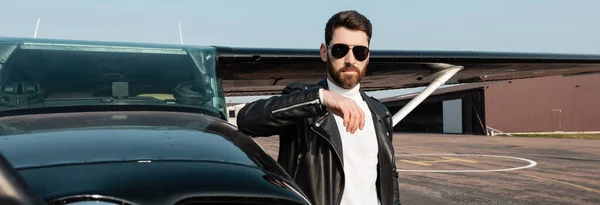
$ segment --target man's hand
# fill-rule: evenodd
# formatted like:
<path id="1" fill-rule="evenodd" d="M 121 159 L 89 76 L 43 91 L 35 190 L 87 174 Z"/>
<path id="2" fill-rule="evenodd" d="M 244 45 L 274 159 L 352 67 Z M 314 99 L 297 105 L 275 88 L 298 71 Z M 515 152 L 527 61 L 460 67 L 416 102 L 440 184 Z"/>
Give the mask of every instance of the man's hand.
<path id="1" fill-rule="evenodd" d="M 364 127 L 365 121 L 364 117 L 365 115 L 361 108 L 351 99 L 340 95 L 336 93 L 327 90 L 323 90 L 323 103 L 326 108 L 335 114 L 343 118 L 345 127 L 347 132 L 354 133 L 358 129 L 363 129 Z"/>

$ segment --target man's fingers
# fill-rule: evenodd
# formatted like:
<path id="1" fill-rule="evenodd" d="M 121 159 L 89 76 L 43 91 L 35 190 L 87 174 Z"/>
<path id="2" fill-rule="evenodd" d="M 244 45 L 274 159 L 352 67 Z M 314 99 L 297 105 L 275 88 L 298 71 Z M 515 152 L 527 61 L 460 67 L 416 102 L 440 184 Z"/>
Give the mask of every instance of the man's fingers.
<path id="1" fill-rule="evenodd" d="M 353 119 L 351 120 L 350 121 L 350 126 L 348 126 L 348 132 L 353 133 L 356 129 L 356 122 L 358 122 L 358 120 L 356 118 L 356 114 L 353 109 L 352 112 L 350 114 L 350 119 Z"/>
<path id="2" fill-rule="evenodd" d="M 354 110 L 350 107 L 348 107 L 347 110 L 348 119 L 349 119 L 347 124 L 346 131 L 352 133 L 353 133 L 356 128 L 357 119 L 356 118 L 356 114 Z"/>
<path id="3" fill-rule="evenodd" d="M 351 107 L 349 106 L 345 106 L 345 110 L 348 111 L 344 114 L 348 117 L 348 121 L 346 127 L 346 132 L 351 132 L 352 130 L 353 125 L 354 121 L 354 116 L 352 112 L 353 112 Z"/>
<path id="4" fill-rule="evenodd" d="M 362 122 L 361 111 L 359 107 L 355 105 L 356 115 L 356 121 L 357 119 L 355 131 L 359 129 L 363 130 L 362 129 L 361 126 Z"/>
<path id="5" fill-rule="evenodd" d="M 342 108 L 341 111 L 342 116 L 344 120 L 343 119 L 344 124 L 344 128 L 345 127 L 347 128 L 349 124 L 350 119 L 349 117 L 349 113 L 347 108 Z"/>
<path id="6" fill-rule="evenodd" d="M 357 114 L 356 114 L 354 109 L 350 108 L 349 111 L 350 109 L 349 115 L 350 113 L 350 121 L 348 129 L 348 131 L 353 134 L 356 129 L 357 125 L 356 125 L 358 120 L 357 119 Z"/>
<path id="7" fill-rule="evenodd" d="M 358 129 L 362 129 L 360 124 L 363 124 L 362 120 L 361 115 L 361 111 L 359 107 L 353 101 L 349 101 L 346 105 L 348 113 L 344 115 L 346 116 L 347 114 L 348 118 L 348 122 L 344 125 L 346 126 L 346 131 L 350 133 L 354 133 Z"/>
<path id="8" fill-rule="evenodd" d="M 351 133 L 355 133 L 360 127 L 361 123 L 360 110 L 356 105 L 357 104 L 352 104 L 353 109 L 351 110 L 353 111 L 352 116 L 354 120 L 354 123 L 352 128 Z"/>
<path id="9" fill-rule="evenodd" d="M 348 120 L 345 127 L 346 128 L 346 132 L 350 132 L 352 125 L 353 122 L 351 112 L 348 110 L 349 111 L 344 114 L 347 116 Z"/>
<path id="10" fill-rule="evenodd" d="M 365 122 L 365 115 L 361 108 L 353 101 L 348 99 L 349 100 L 345 100 L 337 102 L 339 106 L 339 110 L 342 118 L 343 118 L 343 124 L 346 129 L 347 132 L 354 133 L 359 129 L 361 130 L 364 128 Z"/>
<path id="11" fill-rule="evenodd" d="M 353 105 L 355 117 L 356 123 L 355 121 L 355 126 L 354 131 L 358 130 L 358 129 L 362 130 L 363 129 L 364 121 L 364 114 L 359 106 L 355 103 Z"/>
<path id="12" fill-rule="evenodd" d="M 360 118 L 360 130 L 363 130 L 364 128 L 365 123 L 366 119 L 365 118 L 365 114 L 362 109 L 361 110 L 359 106 Z"/>
<path id="13" fill-rule="evenodd" d="M 356 124 L 355 126 L 357 120 L 356 119 L 356 114 L 351 104 L 347 104 L 346 110 L 347 110 L 348 119 L 348 124 L 346 127 L 346 131 L 352 133 L 355 128 Z"/>

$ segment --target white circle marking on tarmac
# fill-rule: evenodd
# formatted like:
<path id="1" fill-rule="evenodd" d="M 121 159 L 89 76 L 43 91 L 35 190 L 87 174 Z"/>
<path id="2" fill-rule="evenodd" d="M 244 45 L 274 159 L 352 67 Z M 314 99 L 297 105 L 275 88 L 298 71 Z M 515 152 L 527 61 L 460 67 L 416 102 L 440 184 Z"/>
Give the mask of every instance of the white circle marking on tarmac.
<path id="1" fill-rule="evenodd" d="M 409 170 L 397 169 L 398 172 L 441 172 L 445 173 L 460 172 L 492 172 L 509 171 L 529 168 L 533 167 L 537 165 L 537 162 L 532 160 L 523 158 L 506 156 L 494 155 L 469 154 L 397 154 L 396 157 L 401 156 L 472 156 L 489 157 L 504 158 L 515 159 L 529 162 L 529 165 L 518 167 L 502 169 L 488 170 Z"/>

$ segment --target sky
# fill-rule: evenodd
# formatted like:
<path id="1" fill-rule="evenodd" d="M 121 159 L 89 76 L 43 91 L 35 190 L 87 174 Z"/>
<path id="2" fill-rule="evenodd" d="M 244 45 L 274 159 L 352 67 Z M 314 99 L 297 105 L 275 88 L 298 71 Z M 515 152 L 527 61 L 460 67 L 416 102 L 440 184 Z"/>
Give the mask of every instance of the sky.
<path id="1" fill-rule="evenodd" d="M 470 0 L 426 0 L 412 1 L 400 0 L 382 1 L 350 0 L 346 1 L 334 0 L 323 1 L 311 0 L 293 1 L 271 0 L 189 0 L 185 1 L 124 0 L 79 1 L 75 0 L 0 0 L 2 7 L 0 14 L 0 36 L 33 37 L 36 23 L 40 17 L 38 38 L 48 38 L 169 43 L 180 44 L 178 21 L 181 22 L 184 44 L 256 47 L 284 47 L 317 48 L 323 40 L 324 27 L 327 19 L 337 11 L 355 9 L 370 18 L 374 26 L 372 45 L 373 49 L 509 51 L 531 52 L 600 53 L 600 29 L 598 25 L 600 1 L 594 0 L 510 0 L 492 1 Z"/>
<path id="2" fill-rule="evenodd" d="M 162 0 L 105 0 L 93 1 L 59 0 L 48 1 L 40 0 L 0 0 L 0 36 L 21 37 L 33 37 L 38 17 L 40 21 L 37 37 L 43 38 L 180 44 L 179 21 L 181 24 L 184 44 L 250 47 L 272 47 L 317 48 L 324 39 L 324 29 L 327 19 L 337 11 L 353 9 L 362 13 L 370 19 L 373 25 L 372 49 L 492 51 L 561 53 L 600 54 L 600 29 L 597 22 L 600 17 L 600 0 L 506 0 L 492 1 L 470 0 L 411 0 L 371 0 L 329 0 L 320 2 L 316 0 L 289 1 L 275 0 Z"/>

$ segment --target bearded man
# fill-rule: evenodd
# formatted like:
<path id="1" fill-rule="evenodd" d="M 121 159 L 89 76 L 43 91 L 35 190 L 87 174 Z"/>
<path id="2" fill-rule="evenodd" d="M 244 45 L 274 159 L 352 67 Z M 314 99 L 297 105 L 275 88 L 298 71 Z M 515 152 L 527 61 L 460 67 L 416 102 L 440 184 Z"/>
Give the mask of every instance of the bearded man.
<path id="1" fill-rule="evenodd" d="M 328 69 L 327 77 L 315 85 L 309 85 L 296 83 L 287 86 L 281 95 L 259 100 L 249 103 L 240 110 L 237 120 L 239 130 L 255 137 L 265 137 L 278 135 L 280 141 L 278 162 L 294 179 L 314 205 L 383 205 L 400 204 L 398 182 L 392 139 L 393 130 L 392 117 L 387 108 L 374 98 L 367 96 L 359 85 L 365 75 L 370 55 L 370 42 L 372 34 L 372 25 L 366 17 L 354 10 L 338 12 L 328 20 L 325 29 L 325 42 L 320 45 L 320 54 Z"/>

